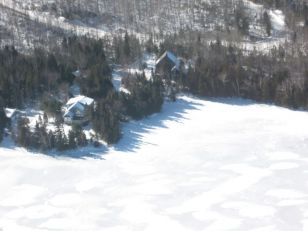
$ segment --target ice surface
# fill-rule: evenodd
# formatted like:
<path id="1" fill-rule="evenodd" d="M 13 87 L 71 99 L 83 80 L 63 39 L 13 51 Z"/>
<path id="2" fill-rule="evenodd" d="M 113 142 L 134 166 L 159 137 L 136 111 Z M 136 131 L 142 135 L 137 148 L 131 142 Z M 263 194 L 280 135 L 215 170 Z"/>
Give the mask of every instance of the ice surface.
<path id="1" fill-rule="evenodd" d="M 274 231 L 307 230 L 308 224 L 308 113 L 286 109 L 239 99 L 208 99 L 202 100 L 182 95 L 175 103 L 169 102 L 165 104 L 161 113 L 140 121 L 130 122 L 124 126 L 123 139 L 115 146 L 99 150 L 99 158 L 91 158 L 89 154 L 96 150 L 84 149 L 75 152 L 75 156 L 84 158 L 54 157 L 32 153 L 15 147 L 5 140 L 0 150 L 0 227 L 5 231 L 28 230 L 35 231 L 55 230 L 72 231 L 105 230 L 120 231 L 151 230 L 203 231 L 235 230 L 244 231 Z"/>

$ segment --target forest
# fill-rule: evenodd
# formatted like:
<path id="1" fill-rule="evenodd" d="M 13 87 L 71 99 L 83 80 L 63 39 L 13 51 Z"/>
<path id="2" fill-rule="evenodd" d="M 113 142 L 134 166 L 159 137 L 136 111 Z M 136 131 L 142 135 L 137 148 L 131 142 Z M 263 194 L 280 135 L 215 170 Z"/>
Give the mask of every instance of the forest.
<path id="1" fill-rule="evenodd" d="M 59 48 L 51 52 L 40 49 L 34 50 L 34 52 L 26 55 L 18 52 L 13 46 L 4 48 L 0 51 L 1 59 L 0 65 L 1 73 L 0 83 L 1 115 L 1 135 L 7 123 L 3 110 L 4 107 L 18 108 L 22 109 L 31 106 L 39 105 L 44 112 L 44 116 L 38 120 L 33 130 L 29 125 L 29 120 L 23 117 L 18 121 L 17 128 L 13 132 L 12 137 L 18 145 L 41 150 L 55 149 L 62 151 L 87 145 L 88 141 L 80 126 L 74 126 L 67 135 L 64 131 L 61 110 L 64 100 L 71 97 L 69 89 L 73 82 L 77 82 L 80 87 L 81 94 L 94 98 L 97 103 L 90 110 L 90 121 L 96 134 L 91 142 L 97 144 L 97 140 L 102 139 L 109 144 L 117 142 L 121 136 L 121 127 L 120 123 L 128 118 L 139 119 L 156 112 L 160 111 L 163 101 L 163 83 L 158 79 L 151 81 L 147 80 L 144 75 L 132 75 L 129 86 L 130 95 L 115 91 L 111 79 L 111 66 L 105 55 L 104 41 L 75 36 L 64 38 Z M 115 56 L 113 60 L 120 62 L 127 62 L 134 54 L 132 47 L 135 43 L 135 39 L 127 35 L 123 38 L 115 38 Z M 76 80 L 72 73 L 77 67 L 87 72 L 86 77 Z M 52 131 L 47 129 L 48 117 L 54 117 L 56 129 Z"/>

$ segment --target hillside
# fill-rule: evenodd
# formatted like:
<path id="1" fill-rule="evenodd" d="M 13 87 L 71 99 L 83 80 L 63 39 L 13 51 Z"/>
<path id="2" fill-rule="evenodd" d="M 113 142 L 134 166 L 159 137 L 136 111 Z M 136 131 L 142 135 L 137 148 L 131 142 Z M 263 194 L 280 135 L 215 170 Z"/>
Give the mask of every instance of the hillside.
<path id="1" fill-rule="evenodd" d="M 286 109 L 239 99 L 230 99 L 202 100 L 184 96 L 175 103 L 166 103 L 161 113 L 141 121 L 128 123 L 124 128 L 125 134 L 120 143 L 104 151 L 96 153 L 97 158 L 87 157 L 87 152 L 79 159 L 46 156 L 32 153 L 8 145 L 1 148 L 0 177 L 1 186 L 0 195 L 0 228 L 6 231 L 25 230 L 33 231 L 54 230 L 64 231 L 93 230 L 176 230 L 183 231 L 200 230 L 219 231 L 223 230 L 254 231 L 266 230 L 273 231 L 306 230 L 308 226 L 307 201 L 307 167 L 308 116 L 306 112 L 293 111 Z"/>
<path id="2" fill-rule="evenodd" d="M 0 231 L 201 231 L 304 231 L 308 230 L 308 155 L 308 0 L 0 0 Z"/>
<path id="3" fill-rule="evenodd" d="M 198 96 L 225 97 L 240 97 L 297 109 L 308 109 L 308 39 L 308 6 L 305 1 L 289 1 L 236 0 L 232 1 L 214 0 L 182 0 L 112 1 L 102 0 L 98 1 L 14 0 L 1 0 L 0 5 L 0 119 L 0 135 L 4 131 L 14 139 L 17 144 L 29 148 L 45 150 L 56 149 L 61 151 L 76 146 L 75 140 L 79 137 L 77 143 L 85 146 L 89 143 L 116 143 L 121 137 L 121 124 L 132 119 L 140 119 L 160 111 L 164 98 L 170 98 L 175 100 L 178 93 L 191 93 Z M 172 55 L 176 68 L 171 65 L 160 72 L 156 72 L 156 63 L 165 52 Z M 80 97 L 92 98 L 93 105 L 67 105 L 71 98 Z M 24 120 L 8 121 L 2 108 L 23 114 Z M 80 126 L 73 126 L 70 135 L 64 125 L 77 120 Z M 89 125 L 86 130 L 91 132 L 86 136 L 84 126 Z M 33 121 L 30 117 L 35 117 L 38 121 Z"/>
<path id="4" fill-rule="evenodd" d="M 30 48 L 34 45 L 53 46 L 58 38 L 66 34 L 76 34 L 81 35 L 88 34 L 93 37 L 107 38 L 127 32 L 135 35 L 144 40 L 150 37 L 154 38 L 157 42 L 162 41 L 167 36 L 179 33 L 186 33 L 199 34 L 205 42 L 212 41 L 219 35 L 228 42 L 237 43 L 242 47 L 250 50 L 254 47 L 263 50 L 268 50 L 273 46 L 288 40 L 290 32 L 301 29 L 297 25 L 303 22 L 303 18 L 294 16 L 287 7 L 280 9 L 270 7 L 262 1 L 237 0 L 233 1 L 214 0 L 176 1 L 172 0 L 146 1 L 122 1 L 118 0 L 112 1 L 97 0 L 83 1 L 65 1 L 45 0 L 41 1 L 31 0 L 24 1 L 14 0 L 3 0 L 1 4 L 1 24 L 4 28 L 3 35 L 8 34 L 16 39 L 15 44 L 22 49 Z M 288 13 L 287 26 L 285 22 L 285 13 Z M 264 18 L 265 11 L 270 18 Z M 269 32 L 269 23 L 273 31 Z M 12 42 L 4 39 L 4 43 Z M 303 8 L 303 2 L 299 7 Z"/>

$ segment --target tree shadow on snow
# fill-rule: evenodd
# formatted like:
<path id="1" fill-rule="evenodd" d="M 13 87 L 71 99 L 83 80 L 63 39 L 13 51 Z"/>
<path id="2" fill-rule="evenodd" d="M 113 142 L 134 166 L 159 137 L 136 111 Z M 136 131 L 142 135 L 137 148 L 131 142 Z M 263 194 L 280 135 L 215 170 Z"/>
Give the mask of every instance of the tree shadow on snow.
<path id="1" fill-rule="evenodd" d="M 2 142 L 1 141 L 0 147 L 2 147 L 6 149 L 25 152 L 37 155 L 46 155 L 55 158 L 65 158 L 84 159 L 88 158 L 97 159 L 104 159 L 102 156 L 107 153 L 108 149 L 107 147 L 103 145 L 97 148 L 90 144 L 88 146 L 80 148 L 62 152 L 54 150 L 48 151 L 44 151 L 29 149 L 27 149 L 17 146 L 11 138 L 7 137 L 6 136 Z"/>
<path id="2" fill-rule="evenodd" d="M 56 158 L 64 158 L 85 159 L 89 158 L 96 159 L 104 159 L 103 156 L 109 153 L 109 151 L 113 149 L 124 153 L 133 152 L 139 149 L 143 145 L 155 145 L 155 144 L 143 141 L 144 136 L 149 133 L 158 128 L 168 128 L 165 123 L 168 121 L 174 121 L 180 124 L 187 119 L 186 116 L 191 110 L 199 110 L 199 106 L 206 106 L 206 104 L 198 103 L 198 101 L 210 102 L 238 106 L 248 106 L 258 104 L 256 101 L 240 98 L 195 97 L 189 94 L 189 97 L 179 97 L 176 102 L 165 102 L 161 112 L 160 112 L 138 121 L 131 121 L 123 125 L 123 132 L 122 137 L 118 143 L 111 147 L 103 145 L 96 147 L 90 144 L 85 147 L 67 151 L 64 152 L 54 151 L 43 152 L 30 150 L 29 151 L 35 154 L 44 154 Z M 3 147 L 14 150 L 19 148 L 9 138 L 5 138 L 1 145 Z M 273 106 L 275 105 L 265 103 L 264 105 Z"/>
<path id="3" fill-rule="evenodd" d="M 226 104 L 234 106 L 248 106 L 250 105 L 261 104 L 253 100 L 241 98 L 231 98 L 233 97 L 227 98 L 220 97 L 218 98 L 214 98 L 210 97 L 208 98 L 204 98 L 202 99 L 211 102 L 223 104 Z M 200 97 L 199 99 L 201 99 Z"/>
<path id="4" fill-rule="evenodd" d="M 157 128 L 168 128 L 165 124 L 166 121 L 174 121 L 180 123 L 185 119 L 185 115 L 191 110 L 197 110 L 197 107 L 201 105 L 195 102 L 191 102 L 181 98 L 174 102 L 165 102 L 161 112 L 155 114 L 145 118 L 138 121 L 131 121 L 123 125 L 123 133 L 121 138 L 118 143 L 111 147 L 111 148 L 104 145 L 97 148 L 90 145 L 86 147 L 64 152 L 49 152 L 48 155 L 56 158 L 60 158 L 64 157 L 82 159 L 92 158 L 97 159 L 104 159 L 103 156 L 107 154 L 112 148 L 116 151 L 124 152 L 132 152 L 138 150 L 141 146 L 145 144 L 154 145 L 154 144 L 144 142 L 143 139 L 144 135 L 148 133 Z"/>
<path id="5" fill-rule="evenodd" d="M 48 152 L 33 150 L 27 150 L 31 153 L 36 154 L 41 154 L 49 156 L 55 158 L 62 158 L 85 159 L 89 158 L 96 159 L 104 159 L 103 156 L 109 153 L 110 150 L 113 149 L 117 151 L 126 152 L 132 152 L 138 150 L 143 144 L 155 145 L 150 143 L 146 143 L 143 139 L 144 135 L 158 128 L 167 128 L 165 121 L 174 121 L 180 124 L 186 119 L 185 116 L 189 111 L 194 110 L 198 110 L 198 106 L 202 105 L 194 101 L 187 100 L 182 98 L 178 98 L 176 102 L 165 102 L 161 112 L 155 114 L 138 121 L 131 121 L 123 125 L 123 133 L 122 137 L 119 142 L 110 148 L 110 147 L 103 145 L 99 147 L 95 147 L 90 144 L 85 147 L 67 151 L 61 152 L 53 150 Z M 10 139 L 5 139 L 5 141 L 1 143 L 1 146 L 10 149 L 14 150 L 19 149 Z"/>
<path id="6" fill-rule="evenodd" d="M 51 151 L 47 153 L 46 154 L 55 158 L 66 158 L 83 159 L 87 159 L 87 158 L 104 160 L 103 155 L 107 154 L 108 149 L 106 146 L 102 145 L 99 147 L 94 147 L 94 146 L 90 144 L 87 146 L 76 149 L 66 151 L 62 152 L 56 151 Z"/>
<path id="7" fill-rule="evenodd" d="M 138 121 L 132 121 L 127 124 L 123 125 L 123 134 L 121 140 L 113 147 L 117 151 L 126 152 L 130 152 L 135 151 L 140 148 L 141 145 L 146 144 L 153 145 L 155 144 L 143 142 L 144 135 L 152 131 L 157 128 L 167 128 L 165 121 L 174 121 L 178 123 L 182 123 L 182 121 L 186 119 L 185 114 L 192 110 L 198 110 L 198 106 L 202 105 L 196 102 L 190 101 L 181 98 L 174 102 L 165 102 L 161 112 L 157 113 L 146 118 Z"/>

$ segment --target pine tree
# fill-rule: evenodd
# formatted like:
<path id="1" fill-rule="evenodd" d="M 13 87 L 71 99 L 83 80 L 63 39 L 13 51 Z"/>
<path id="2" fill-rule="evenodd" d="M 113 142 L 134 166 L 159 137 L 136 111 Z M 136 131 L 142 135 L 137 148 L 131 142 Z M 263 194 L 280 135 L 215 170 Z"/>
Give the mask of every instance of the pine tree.
<path id="1" fill-rule="evenodd" d="M 30 146 L 34 148 L 39 149 L 41 145 L 41 137 L 42 139 L 41 135 L 40 122 L 37 121 L 33 132 L 31 135 L 31 139 Z"/>
<path id="2" fill-rule="evenodd" d="M 75 134 L 73 130 L 70 130 L 68 134 L 68 148 L 71 149 L 75 149 L 77 145 L 76 146 Z"/>
<path id="3" fill-rule="evenodd" d="M 47 135 L 47 145 L 48 143 L 47 147 L 48 149 L 52 149 L 56 147 L 56 141 L 55 136 L 52 131 L 49 131 Z"/>
<path id="4" fill-rule="evenodd" d="M 30 131 L 29 124 L 29 120 L 26 118 L 23 118 L 19 119 L 17 127 L 17 134 L 16 140 L 17 144 L 18 144 L 24 147 L 29 147 L 31 134 Z"/>
<path id="5" fill-rule="evenodd" d="M 2 141 L 3 137 L 3 131 L 5 127 L 6 123 L 7 125 L 7 120 L 4 109 L 4 103 L 2 99 L 2 97 L 0 97 L 0 142 Z"/>
<path id="6" fill-rule="evenodd" d="M 272 26 L 271 20 L 266 10 L 263 15 L 263 20 L 265 25 L 267 36 L 271 36 Z"/>
<path id="7" fill-rule="evenodd" d="M 130 45 L 130 41 L 128 33 L 126 31 L 124 39 L 124 46 L 123 51 L 124 49 L 124 55 L 127 57 L 125 58 L 129 58 L 131 53 Z"/>
<path id="8" fill-rule="evenodd" d="M 72 131 L 74 135 L 76 141 L 76 145 L 79 146 L 86 146 L 87 144 L 87 140 L 86 136 L 83 131 L 81 126 L 77 124 L 74 124 L 72 127 Z"/>
<path id="9" fill-rule="evenodd" d="M 60 151 L 64 151 L 66 148 L 67 142 L 68 144 L 67 138 L 64 132 L 63 126 L 62 124 L 58 124 L 56 128 L 55 135 L 55 145 L 56 149 Z"/>
<path id="10" fill-rule="evenodd" d="M 43 119 L 45 127 L 48 123 L 48 117 L 46 112 L 44 112 Z"/>
<path id="11" fill-rule="evenodd" d="M 305 26 L 308 26 L 308 3 L 305 3 L 304 8 L 304 12 Z"/>

